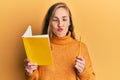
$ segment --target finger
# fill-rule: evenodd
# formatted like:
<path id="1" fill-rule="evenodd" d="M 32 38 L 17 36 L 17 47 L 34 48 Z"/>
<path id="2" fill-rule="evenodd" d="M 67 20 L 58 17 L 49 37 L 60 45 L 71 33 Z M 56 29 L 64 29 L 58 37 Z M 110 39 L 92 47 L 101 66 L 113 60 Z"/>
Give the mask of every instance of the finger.
<path id="1" fill-rule="evenodd" d="M 25 63 L 27 63 L 31 61 L 27 58 L 25 59 L 24 60 Z"/>
<path id="2" fill-rule="evenodd" d="M 31 66 L 37 66 L 37 63 L 29 62 L 28 65 Z"/>
<path id="3" fill-rule="evenodd" d="M 38 65 L 30 63 L 26 64 L 28 65 L 23 65 L 26 67 L 24 68 L 29 68 L 38 67 Z"/>
<path id="4" fill-rule="evenodd" d="M 31 69 L 26 69 L 26 71 L 30 74 L 32 74 L 33 70 Z"/>
<path id="5" fill-rule="evenodd" d="M 85 59 L 81 56 L 77 56 L 76 59 L 83 60 Z"/>
<path id="6" fill-rule="evenodd" d="M 32 70 L 30 67 L 26 66 L 25 69 L 29 74 Z"/>
<path id="7" fill-rule="evenodd" d="M 37 66 L 31 66 L 32 69 L 37 69 L 39 67 Z"/>
<path id="8" fill-rule="evenodd" d="M 24 68 L 33 69 L 37 69 L 39 67 L 36 65 L 28 65 Z"/>
<path id="9" fill-rule="evenodd" d="M 78 72 L 82 73 L 84 69 L 83 69 L 77 65 L 75 65 L 75 67 L 78 71 Z"/>
<path id="10" fill-rule="evenodd" d="M 81 73 L 82 72 L 78 65 L 75 65 L 75 67 L 77 70 L 77 71 Z"/>
<path id="11" fill-rule="evenodd" d="M 85 65 L 78 63 L 75 64 L 80 68 L 84 69 Z"/>
<path id="12" fill-rule="evenodd" d="M 25 70 L 30 73 L 37 69 L 39 67 L 37 66 L 27 66 L 26 65 Z"/>
<path id="13" fill-rule="evenodd" d="M 82 61 L 78 59 L 77 58 L 76 62 L 81 64 L 84 65 L 85 65 L 85 61 L 84 60 Z"/>
<path id="14" fill-rule="evenodd" d="M 26 59 L 24 59 L 24 67 L 28 65 L 28 60 Z"/>
<path id="15" fill-rule="evenodd" d="M 32 69 L 33 71 L 37 69 L 37 67 L 32 67 Z"/>

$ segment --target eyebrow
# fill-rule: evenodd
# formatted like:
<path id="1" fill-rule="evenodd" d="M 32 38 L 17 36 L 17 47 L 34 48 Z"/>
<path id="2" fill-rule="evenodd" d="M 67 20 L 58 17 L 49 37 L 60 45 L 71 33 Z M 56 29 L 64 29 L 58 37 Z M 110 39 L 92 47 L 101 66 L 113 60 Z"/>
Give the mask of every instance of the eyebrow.
<path id="1" fill-rule="evenodd" d="M 66 18 L 68 16 L 62 16 L 62 18 Z M 56 16 L 52 17 L 55 18 L 59 18 Z"/>

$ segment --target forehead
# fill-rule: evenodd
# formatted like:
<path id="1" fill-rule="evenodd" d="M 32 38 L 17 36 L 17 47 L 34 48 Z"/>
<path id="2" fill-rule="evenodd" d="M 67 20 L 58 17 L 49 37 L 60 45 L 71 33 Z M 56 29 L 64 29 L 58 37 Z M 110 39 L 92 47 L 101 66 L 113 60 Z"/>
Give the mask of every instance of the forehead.
<path id="1" fill-rule="evenodd" d="M 68 10 L 62 7 L 61 8 L 57 8 L 55 11 L 54 16 L 57 16 L 55 17 L 60 16 L 69 16 L 69 14 Z"/>

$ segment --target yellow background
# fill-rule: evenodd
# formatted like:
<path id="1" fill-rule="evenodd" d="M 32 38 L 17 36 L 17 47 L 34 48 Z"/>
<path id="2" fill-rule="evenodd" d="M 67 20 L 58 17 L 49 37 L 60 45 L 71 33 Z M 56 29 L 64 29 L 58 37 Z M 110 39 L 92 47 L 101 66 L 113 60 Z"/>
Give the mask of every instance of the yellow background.
<path id="1" fill-rule="evenodd" d="M 0 0 L 0 80 L 25 80 L 24 77 L 24 63 L 23 61 L 25 57 L 25 54 L 21 37 L 24 32 L 30 23 L 33 27 L 33 33 L 36 34 L 40 34 L 41 32 L 41 27 L 43 20 L 43 18 L 49 6 L 53 4 L 54 2 L 61 1 L 67 2 L 68 5 L 71 10 L 73 17 L 75 28 L 77 38 L 79 38 L 79 34 L 80 35 L 82 36 L 82 40 L 87 44 L 90 54 L 93 65 L 96 75 L 96 80 L 119 80 L 120 69 L 120 0 Z"/>

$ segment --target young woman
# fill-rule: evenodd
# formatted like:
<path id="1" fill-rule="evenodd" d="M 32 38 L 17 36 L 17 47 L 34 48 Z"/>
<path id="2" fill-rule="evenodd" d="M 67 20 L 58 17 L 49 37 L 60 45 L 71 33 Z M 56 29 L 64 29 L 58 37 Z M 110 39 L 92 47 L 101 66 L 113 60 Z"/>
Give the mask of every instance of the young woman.
<path id="1" fill-rule="evenodd" d="M 71 13 L 69 9 L 65 3 L 57 3 L 53 5 L 49 8 L 49 9 L 47 13 L 45 18 L 45 22 L 43 28 L 43 34 L 49 34 L 50 38 L 51 48 L 52 52 L 53 62 L 55 64 L 48 66 L 38 66 L 37 64 L 30 62 L 27 58 L 25 61 L 25 65 L 26 75 L 28 78 L 28 80 L 94 80 L 95 75 L 93 70 L 91 62 L 86 45 L 82 42 L 81 45 L 81 52 L 80 56 L 78 55 L 80 47 L 80 42 L 75 39 L 73 21 L 72 23 L 72 18 Z"/>

